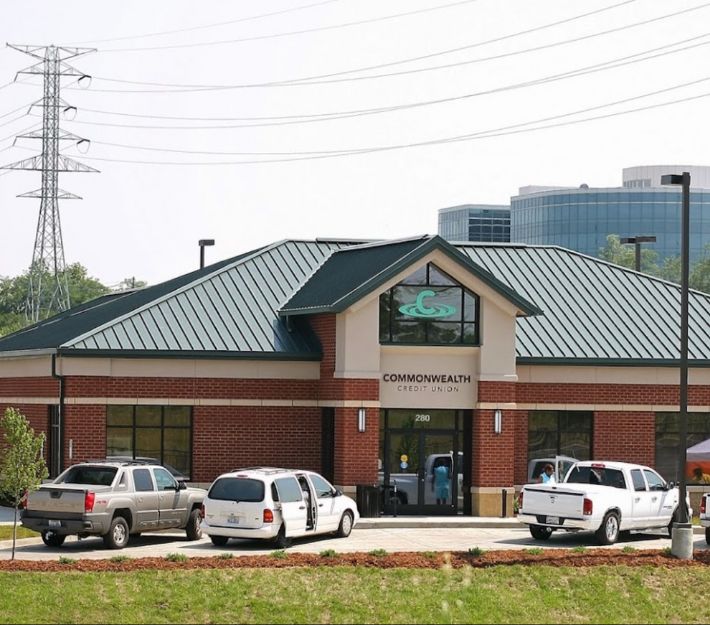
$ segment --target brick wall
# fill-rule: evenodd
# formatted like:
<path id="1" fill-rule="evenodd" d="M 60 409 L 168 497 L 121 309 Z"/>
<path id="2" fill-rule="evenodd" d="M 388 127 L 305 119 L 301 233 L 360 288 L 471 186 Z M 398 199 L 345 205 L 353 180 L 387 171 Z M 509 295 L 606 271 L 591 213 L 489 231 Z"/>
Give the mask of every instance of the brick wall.
<path id="1" fill-rule="evenodd" d="M 106 405 L 64 405 L 64 463 L 65 467 L 78 462 L 106 457 Z M 72 453 L 70 458 L 70 440 Z"/>
<path id="2" fill-rule="evenodd" d="M 358 432 L 358 413 L 357 408 L 337 408 L 335 416 L 335 462 L 334 481 L 340 485 L 376 484 L 378 479 L 379 433 L 379 409 L 367 409 L 366 416 L 366 432 Z"/>
<path id="3" fill-rule="evenodd" d="M 277 407 L 250 407 L 196 406 L 193 412 L 193 481 L 210 481 L 221 473 L 238 467 L 255 466 L 285 466 L 320 471 L 321 415 L 319 408 Z"/>
<path id="4" fill-rule="evenodd" d="M 655 414 L 651 412 L 636 412 L 632 413 L 616 412 L 595 412 L 593 427 L 593 458 L 608 459 L 653 466 L 655 459 Z"/>
<path id="5" fill-rule="evenodd" d="M 514 459 L 516 436 L 515 415 L 514 411 L 502 411 L 503 426 L 501 434 L 494 434 L 494 410 L 477 410 L 473 412 L 472 431 L 474 448 L 472 460 L 472 485 L 482 487 L 492 487 L 496 486 L 509 487 L 514 486 L 515 464 Z"/>
<path id="6" fill-rule="evenodd" d="M 3 397 L 59 397 L 59 384 L 57 379 L 50 377 L 28 377 L 26 378 L 0 378 L 0 399 Z"/>
<path id="7" fill-rule="evenodd" d="M 560 383 L 550 384 L 516 383 L 517 402 L 524 403 L 598 404 L 679 405 L 679 387 L 674 385 L 612 384 L 600 384 Z M 690 386 L 689 391 L 689 405 L 710 405 L 710 386 Z"/>
<path id="8" fill-rule="evenodd" d="M 49 420 L 49 406 L 41 404 L 24 404 L 12 405 L 0 403 L 0 416 L 2 416 L 7 408 L 14 408 L 24 415 L 27 419 L 35 434 L 45 433 L 45 437 L 44 454 L 45 462 L 48 462 L 48 457 L 49 447 L 47 443 Z M 4 445 L 4 437 L 0 436 L 0 446 Z"/>

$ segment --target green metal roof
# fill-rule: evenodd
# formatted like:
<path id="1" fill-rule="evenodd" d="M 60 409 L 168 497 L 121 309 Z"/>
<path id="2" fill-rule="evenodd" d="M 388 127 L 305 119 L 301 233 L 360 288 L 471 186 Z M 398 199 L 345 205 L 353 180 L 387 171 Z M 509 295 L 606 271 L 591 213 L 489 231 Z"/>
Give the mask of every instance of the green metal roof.
<path id="1" fill-rule="evenodd" d="M 342 312 L 358 300 L 434 250 L 440 250 L 517 306 L 526 314 L 539 314 L 540 309 L 466 256 L 461 254 L 449 243 L 439 236 L 427 236 L 397 241 L 372 243 L 343 249 L 334 252 L 301 287 L 280 310 L 282 316 L 322 313 L 333 313 Z"/>
<path id="2" fill-rule="evenodd" d="M 62 354 L 88 356 L 320 359 L 320 346 L 307 321 L 307 314 L 321 310 L 342 310 L 436 247 L 443 251 L 532 316 L 517 318 L 516 352 L 519 363 L 637 365 L 677 365 L 680 328 L 680 287 L 563 248 L 506 244 L 462 244 L 455 247 L 433 236 L 375 244 L 340 240 L 282 241 L 145 289 L 103 297 L 0 339 L 0 356 L 26 351 L 55 350 Z M 694 366 L 710 366 L 710 295 L 690 292 L 690 360 Z"/>

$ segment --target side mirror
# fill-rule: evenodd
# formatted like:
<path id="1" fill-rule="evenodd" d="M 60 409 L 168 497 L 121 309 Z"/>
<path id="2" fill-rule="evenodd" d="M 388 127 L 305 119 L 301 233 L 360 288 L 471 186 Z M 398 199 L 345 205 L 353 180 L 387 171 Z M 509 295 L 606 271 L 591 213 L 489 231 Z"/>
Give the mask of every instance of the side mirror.
<path id="1" fill-rule="evenodd" d="M 178 490 L 185 490 L 187 487 L 184 481 L 181 480 L 177 482 L 178 484 Z"/>
<path id="2" fill-rule="evenodd" d="M 676 483 L 671 481 L 671 482 L 666 483 L 666 490 L 671 490 L 676 487 Z"/>
<path id="3" fill-rule="evenodd" d="M 335 489 L 333 493 L 333 497 L 338 497 L 343 495 L 343 493 L 341 490 L 337 489 Z"/>

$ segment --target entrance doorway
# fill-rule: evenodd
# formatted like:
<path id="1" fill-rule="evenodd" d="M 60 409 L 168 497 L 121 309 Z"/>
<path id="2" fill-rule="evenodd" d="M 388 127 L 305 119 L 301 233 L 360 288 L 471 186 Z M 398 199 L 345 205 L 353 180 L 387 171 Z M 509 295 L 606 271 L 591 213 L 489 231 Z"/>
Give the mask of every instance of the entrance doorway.
<path id="1" fill-rule="evenodd" d="M 467 462 L 466 458 L 470 451 L 470 443 L 467 450 L 463 439 L 464 411 L 454 410 L 418 410 L 388 409 L 382 411 L 380 451 L 381 464 L 379 476 L 383 489 L 383 509 L 385 514 L 432 515 L 455 515 L 463 512 L 466 507 Z"/>

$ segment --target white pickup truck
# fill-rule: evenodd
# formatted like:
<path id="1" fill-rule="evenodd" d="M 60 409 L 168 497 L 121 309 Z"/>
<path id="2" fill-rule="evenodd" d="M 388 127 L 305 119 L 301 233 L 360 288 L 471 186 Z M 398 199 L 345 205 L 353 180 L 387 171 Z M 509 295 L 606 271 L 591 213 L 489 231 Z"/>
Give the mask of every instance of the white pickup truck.
<path id="1" fill-rule="evenodd" d="M 399 505 L 418 503 L 418 490 L 420 478 L 417 471 L 407 473 L 390 473 L 389 492 L 384 493 L 386 503 L 393 502 L 395 495 Z M 447 453 L 436 453 L 428 455 L 425 460 L 424 471 L 424 479 L 427 480 L 424 490 L 424 501 L 419 503 L 430 504 L 436 504 L 436 495 L 434 490 L 431 486 L 433 478 L 433 468 L 437 462 L 444 462 L 453 475 L 453 452 Z M 462 498 L 463 488 L 462 490 L 463 479 L 462 470 L 463 452 L 458 452 L 458 460 L 456 469 L 457 489 L 458 496 Z M 384 485 L 384 472 L 380 471 L 378 477 L 380 485 Z"/>
<path id="2" fill-rule="evenodd" d="M 700 523 L 705 529 L 705 534 L 706 544 L 710 545 L 710 493 L 704 493 L 701 499 L 700 510 Z"/>
<path id="3" fill-rule="evenodd" d="M 556 484 L 530 484 L 523 487 L 519 497 L 518 520 L 528 525 L 533 539 L 547 540 L 555 530 L 576 531 L 593 531 L 601 544 L 608 545 L 616 542 L 621 532 L 665 528 L 670 529 L 676 518 L 679 499 L 678 489 L 667 483 L 658 473 L 646 466 L 617 462 L 584 461 L 576 463 L 568 471 L 563 482 Z"/>

